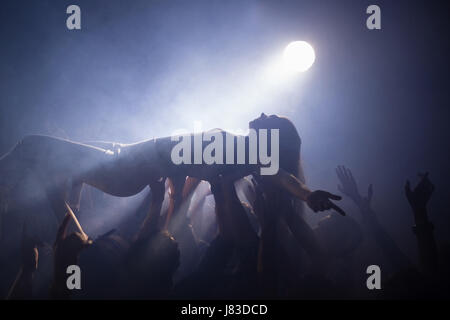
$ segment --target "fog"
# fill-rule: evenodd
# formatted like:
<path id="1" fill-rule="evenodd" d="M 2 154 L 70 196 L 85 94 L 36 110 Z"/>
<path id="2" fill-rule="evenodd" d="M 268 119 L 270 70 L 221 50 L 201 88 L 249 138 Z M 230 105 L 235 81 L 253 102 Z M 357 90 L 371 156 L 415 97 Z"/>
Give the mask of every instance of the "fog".
<path id="1" fill-rule="evenodd" d="M 369 31 L 365 25 L 367 1 L 269 1 L 260 0 L 240 1 L 98 1 L 75 1 L 81 8 L 82 30 L 69 31 L 65 26 L 66 10 L 71 1 L 29 1 L 26 11 L 21 1 L 3 1 L 0 10 L 0 153 L 5 154 L 24 135 L 36 133 L 53 135 L 77 141 L 106 140 L 126 143 L 167 135 L 181 128 L 194 131 L 195 122 L 201 122 L 202 129 L 221 128 L 246 131 L 249 122 L 262 112 L 287 116 L 295 123 L 302 139 L 302 157 L 307 183 L 313 189 L 322 189 L 337 193 L 335 167 L 342 164 L 351 168 L 358 182 L 361 194 L 365 194 L 369 183 L 374 185 L 374 208 L 383 224 L 405 252 L 416 259 L 415 239 L 411 229 L 413 219 L 402 189 L 407 178 L 416 183 L 416 173 L 428 171 L 436 189 L 430 208 L 430 217 L 436 226 L 438 241 L 449 241 L 449 197 L 448 140 L 449 98 L 447 57 L 449 53 L 448 39 L 440 33 L 449 22 L 440 4 L 412 4 L 408 1 L 376 1 L 382 9 L 382 31 Z M 314 47 L 317 59 L 311 69 L 287 81 L 268 81 L 263 72 L 289 42 L 303 39 Z M 110 223 L 101 229 L 85 226 L 94 233 L 106 232 L 119 219 L 107 208 L 102 208 L 98 217 Z M 340 204 L 350 215 L 359 220 L 358 212 L 349 200 L 344 199 Z M 139 206 L 146 196 L 142 194 L 129 201 L 131 207 L 119 214 L 125 215 Z M 322 215 L 308 212 L 307 218 L 313 226 Z M 111 199 L 111 208 L 118 208 L 113 204 L 121 199 Z"/>

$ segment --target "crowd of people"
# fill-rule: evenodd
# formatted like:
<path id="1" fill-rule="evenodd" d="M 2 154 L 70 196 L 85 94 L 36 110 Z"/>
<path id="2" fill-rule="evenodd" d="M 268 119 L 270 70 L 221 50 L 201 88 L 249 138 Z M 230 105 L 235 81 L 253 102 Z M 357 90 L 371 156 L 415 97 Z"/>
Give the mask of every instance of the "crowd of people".
<path id="1" fill-rule="evenodd" d="M 21 253 L 21 265 L 7 295 L 7 299 L 302 299 L 359 299 L 448 298 L 449 279 L 445 272 L 449 265 L 449 251 L 444 247 L 438 248 L 426 208 L 434 189 L 427 173 L 420 176 L 420 182 L 413 187 L 408 181 L 405 186 L 405 200 L 410 204 L 414 225 L 412 229 L 417 240 L 418 261 L 411 261 L 402 251 L 380 222 L 372 207 L 373 189 L 370 185 L 366 195 L 361 195 L 350 169 L 339 165 L 336 169 L 340 192 L 353 201 L 361 219 L 344 216 L 332 211 L 313 228 L 306 221 L 304 203 L 278 188 L 262 176 L 254 175 L 241 178 L 220 174 L 205 181 L 190 177 L 160 179 L 150 185 L 149 204 L 137 209 L 145 212 L 136 224 L 125 220 L 114 229 L 94 239 L 75 229 L 71 223 L 73 216 L 68 213 L 59 226 L 53 246 L 30 234 L 25 223 L 22 230 Z M 381 290 L 369 290 L 366 285 L 367 265 L 378 264 L 378 260 L 373 257 L 373 248 L 377 248 L 383 262 L 389 264 L 389 273 L 383 273 Z M 300 139 L 280 166 L 304 182 L 300 159 Z M 67 285 L 67 268 L 71 265 L 78 265 L 81 271 L 81 289 L 70 290 Z"/>

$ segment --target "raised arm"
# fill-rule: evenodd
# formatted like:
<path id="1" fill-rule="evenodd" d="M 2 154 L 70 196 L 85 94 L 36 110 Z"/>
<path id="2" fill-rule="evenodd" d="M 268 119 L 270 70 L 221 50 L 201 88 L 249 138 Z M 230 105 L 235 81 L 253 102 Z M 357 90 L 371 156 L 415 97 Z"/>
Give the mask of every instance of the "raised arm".
<path id="1" fill-rule="evenodd" d="M 341 192 L 351 198 L 359 208 L 365 228 L 374 238 L 378 245 L 383 251 L 384 254 L 393 265 L 399 268 L 407 267 L 411 265 L 410 261 L 397 245 L 393 239 L 379 222 L 376 214 L 371 207 L 371 202 L 373 195 L 373 186 L 369 184 L 367 196 L 361 196 L 355 180 L 351 171 L 343 166 L 338 166 L 336 171 L 340 184 L 338 188 Z"/>
<path id="2" fill-rule="evenodd" d="M 157 181 L 150 184 L 151 193 L 151 203 L 149 211 L 136 237 L 136 240 L 141 240 L 145 238 L 150 236 L 158 231 L 159 227 L 159 222 L 162 204 L 164 199 L 165 191 L 165 179 L 161 179 L 161 181 Z"/>
<path id="3" fill-rule="evenodd" d="M 38 267 L 38 258 L 39 256 L 38 247 L 44 245 L 41 241 L 35 237 L 31 237 L 26 234 L 26 227 L 25 223 L 22 232 L 21 253 L 22 261 L 21 266 L 15 280 L 9 290 L 6 300 L 28 299 L 32 299 L 33 283 L 33 276 Z"/>
<path id="4" fill-rule="evenodd" d="M 427 205 L 434 190 L 434 186 L 428 178 L 428 173 L 418 175 L 422 178 L 418 184 L 412 191 L 408 180 L 406 183 L 405 188 L 405 193 L 409 203 L 413 211 L 415 224 L 413 230 L 417 238 L 420 264 L 422 270 L 431 275 L 435 274 L 438 268 L 438 253 L 436 243 L 433 232 L 434 228 L 433 224 L 429 221 L 427 211 Z"/>

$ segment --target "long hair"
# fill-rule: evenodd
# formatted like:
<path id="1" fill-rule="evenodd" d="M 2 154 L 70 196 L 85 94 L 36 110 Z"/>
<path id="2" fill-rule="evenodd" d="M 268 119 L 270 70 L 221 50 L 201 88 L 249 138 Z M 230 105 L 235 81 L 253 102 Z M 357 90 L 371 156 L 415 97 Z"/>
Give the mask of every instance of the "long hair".
<path id="1" fill-rule="evenodd" d="M 292 174 L 299 179 L 302 183 L 306 183 L 301 160 L 301 138 L 295 126 L 292 121 L 285 117 L 276 115 L 266 116 L 263 113 L 260 118 L 254 120 L 250 126 L 256 129 L 279 129 L 279 136 L 280 140 L 279 142 L 280 168 L 281 168 Z M 303 217 L 305 209 L 303 201 L 296 199 L 292 199 L 292 203 L 295 211 Z"/>
<path id="2" fill-rule="evenodd" d="M 301 138 L 294 124 L 288 118 L 282 117 L 278 117 L 277 120 L 280 131 L 280 167 L 289 172 L 299 179 L 302 183 L 306 184 L 301 158 Z M 294 210 L 301 216 L 303 216 L 305 211 L 304 202 L 298 199 L 292 199 Z"/>
<path id="3" fill-rule="evenodd" d="M 303 221 L 304 209 L 304 202 L 296 199 L 285 191 L 278 188 L 273 188 L 269 185 L 267 190 L 265 204 L 270 208 L 268 214 L 264 214 L 264 218 L 260 241 L 258 267 L 258 271 L 261 277 L 264 293 L 270 297 L 277 295 L 279 281 L 281 281 L 284 275 L 280 268 L 278 261 L 286 259 L 286 254 L 281 243 L 280 236 L 278 227 L 283 225 L 279 223 L 282 216 L 290 218 L 297 216 Z M 279 129 L 279 167 L 295 176 L 304 183 L 305 180 L 301 163 L 301 140 L 297 130 L 293 123 L 287 118 L 274 115 L 268 116 L 262 114 L 261 117 L 256 119 L 250 123 L 250 128 L 257 129 Z M 304 232 L 306 239 L 302 239 L 301 244 L 307 251 L 309 250 L 303 246 L 309 247 L 309 243 L 313 242 L 306 237 L 312 233 Z M 307 223 L 301 223 L 302 227 L 309 232 Z"/>

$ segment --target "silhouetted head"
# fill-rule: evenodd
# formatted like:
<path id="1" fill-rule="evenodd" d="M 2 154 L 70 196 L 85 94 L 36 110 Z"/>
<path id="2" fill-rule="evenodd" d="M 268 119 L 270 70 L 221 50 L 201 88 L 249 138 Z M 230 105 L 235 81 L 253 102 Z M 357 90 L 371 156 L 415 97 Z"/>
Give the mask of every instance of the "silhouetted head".
<path id="1" fill-rule="evenodd" d="M 262 129 L 279 129 L 279 144 L 280 148 L 279 152 L 280 160 L 280 167 L 293 174 L 298 177 L 299 171 L 299 164 L 301 140 L 299 135 L 295 126 L 288 118 L 275 115 L 270 115 L 268 116 L 262 112 L 261 116 L 249 122 L 249 128 L 257 130 Z"/>
<path id="2" fill-rule="evenodd" d="M 79 261 L 79 265 L 83 273 L 83 291 L 79 293 L 85 298 L 92 299 L 114 299 L 122 297 L 122 291 L 114 290 L 119 286 L 124 287 L 123 278 L 119 276 L 123 265 L 123 259 L 129 247 L 127 241 L 118 235 L 112 234 L 115 230 L 111 230 L 105 234 L 98 237 L 89 248 L 81 252 Z"/>

